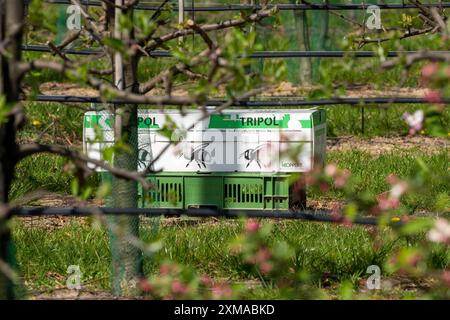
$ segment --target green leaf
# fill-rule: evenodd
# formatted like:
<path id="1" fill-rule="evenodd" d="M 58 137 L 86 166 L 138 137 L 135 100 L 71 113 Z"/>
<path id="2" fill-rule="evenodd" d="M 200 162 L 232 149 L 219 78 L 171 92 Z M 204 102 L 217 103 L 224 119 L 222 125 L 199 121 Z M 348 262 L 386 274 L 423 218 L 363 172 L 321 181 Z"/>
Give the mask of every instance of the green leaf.
<path id="1" fill-rule="evenodd" d="M 71 191 L 73 196 L 78 196 L 80 188 L 79 182 L 78 179 L 72 179 L 71 182 Z"/>
<path id="2" fill-rule="evenodd" d="M 413 220 L 412 220 L 406 224 L 401 228 L 401 233 L 405 235 L 411 235 L 421 233 L 429 230 L 433 225 L 433 220 L 429 218 L 417 218 Z"/>
<path id="3" fill-rule="evenodd" d="M 125 46 L 121 39 L 114 38 L 105 38 L 104 41 L 105 45 L 112 49 L 121 53 L 124 53 L 125 49 Z"/>

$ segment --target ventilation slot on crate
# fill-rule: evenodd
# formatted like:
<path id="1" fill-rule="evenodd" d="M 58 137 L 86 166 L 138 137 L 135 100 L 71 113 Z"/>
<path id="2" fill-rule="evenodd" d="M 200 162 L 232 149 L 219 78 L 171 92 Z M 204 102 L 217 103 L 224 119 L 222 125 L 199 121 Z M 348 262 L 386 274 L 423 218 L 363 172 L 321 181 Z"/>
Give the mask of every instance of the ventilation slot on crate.
<path id="1" fill-rule="evenodd" d="M 262 185 L 258 184 L 224 184 L 224 197 L 228 202 L 241 203 L 263 203 L 263 190 Z"/>
<path id="2" fill-rule="evenodd" d="M 157 187 L 159 191 L 157 194 L 156 201 L 164 203 L 178 203 L 182 201 L 182 184 L 180 183 L 176 183 L 162 182 L 158 179 L 157 186 Z"/>

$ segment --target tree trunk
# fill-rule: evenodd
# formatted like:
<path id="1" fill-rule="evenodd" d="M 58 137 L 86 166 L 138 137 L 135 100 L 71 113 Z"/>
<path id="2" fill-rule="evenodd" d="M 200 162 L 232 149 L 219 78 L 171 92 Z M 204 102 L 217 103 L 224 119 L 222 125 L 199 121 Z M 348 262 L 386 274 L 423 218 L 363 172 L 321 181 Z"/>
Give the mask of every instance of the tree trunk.
<path id="1" fill-rule="evenodd" d="M 110 218 L 110 223 L 117 230 L 111 229 L 112 270 L 113 282 L 113 294 L 117 296 L 132 296 L 138 293 L 136 285 L 142 273 L 142 253 L 132 242 L 132 238 L 139 239 L 139 216 L 131 216 L 122 215 Z M 138 138 L 137 133 L 137 105 L 117 104 L 114 109 L 115 113 L 114 133 L 116 142 L 121 141 L 130 147 L 128 152 L 116 151 L 114 157 L 114 166 L 120 168 L 132 171 L 137 171 Z M 139 86 L 137 79 L 138 56 L 133 56 L 125 61 L 118 55 L 114 55 L 113 62 L 115 72 L 114 77 L 115 85 L 120 89 L 137 93 Z M 113 188 L 112 201 L 115 208 L 136 208 L 138 199 L 136 181 L 128 181 L 112 177 L 112 184 Z M 109 30 L 114 31 L 115 36 L 124 40 L 133 39 L 133 30 L 129 32 L 119 32 L 116 26 L 120 12 L 116 9 L 114 26 L 110 26 Z M 122 13 L 132 16 L 133 12 L 130 10 Z"/>
<path id="2" fill-rule="evenodd" d="M 303 10 L 295 10 L 294 13 L 295 26 L 297 31 L 297 36 L 298 46 L 299 50 L 304 51 L 310 51 L 310 44 L 309 29 L 307 17 L 307 11 Z M 302 85 L 310 85 L 312 81 L 312 69 L 311 58 L 301 58 L 300 63 L 299 78 Z"/>
<path id="3" fill-rule="evenodd" d="M 0 41 L 4 41 L 7 36 L 11 36 L 10 43 L 5 47 L 10 56 L 8 60 L 0 55 L 0 96 L 6 99 L 6 103 L 0 108 L 6 108 L 10 112 L 18 101 L 20 90 L 20 79 L 18 75 L 17 68 L 21 58 L 21 47 L 23 14 L 24 5 L 22 0 L 0 0 Z M 0 210 L 8 204 L 8 195 L 14 174 L 15 162 L 15 155 L 17 151 L 16 136 L 17 123 L 16 114 L 10 113 L 5 119 L 1 119 L 0 132 Z M 7 275 L 5 268 L 14 271 L 15 267 L 14 256 L 14 250 L 10 231 L 6 219 L 1 218 L 1 210 L 0 213 L 0 257 L 3 268 L 0 268 L 0 299 L 13 299 L 15 296 L 14 283 L 11 274 Z"/>

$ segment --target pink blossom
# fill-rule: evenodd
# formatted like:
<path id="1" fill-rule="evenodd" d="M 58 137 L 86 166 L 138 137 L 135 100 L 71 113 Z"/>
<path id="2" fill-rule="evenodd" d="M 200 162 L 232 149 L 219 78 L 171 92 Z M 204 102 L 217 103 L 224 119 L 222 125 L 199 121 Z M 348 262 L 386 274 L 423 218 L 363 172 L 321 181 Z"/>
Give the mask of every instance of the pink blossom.
<path id="1" fill-rule="evenodd" d="M 200 279 L 200 283 L 205 286 L 210 286 L 212 283 L 212 281 L 210 277 L 206 275 L 202 275 Z"/>
<path id="2" fill-rule="evenodd" d="M 413 114 L 409 114 L 411 113 L 406 112 L 403 114 L 403 118 L 406 122 L 410 128 L 409 134 L 413 135 L 417 132 L 420 131 L 423 125 L 424 118 L 424 114 L 423 110 L 418 110 Z"/>
<path id="3" fill-rule="evenodd" d="M 287 134 L 282 132 L 281 134 L 280 132 L 280 141 L 283 142 L 289 142 L 290 140 L 289 134 L 288 136 Z"/>
<path id="4" fill-rule="evenodd" d="M 331 176 L 329 177 L 334 177 L 337 172 L 337 166 L 334 164 L 328 164 L 327 166 L 326 164 L 325 171 L 326 175 Z"/>
<path id="5" fill-rule="evenodd" d="M 425 100 L 430 103 L 435 104 L 441 104 L 442 102 L 441 96 L 439 92 L 436 90 L 429 90 L 425 95 Z"/>
<path id="6" fill-rule="evenodd" d="M 346 183 L 347 185 L 348 178 L 349 178 L 351 174 L 349 170 L 345 169 L 339 173 L 335 179 L 334 183 L 336 187 L 340 189 L 341 188 L 345 187 Z"/>
<path id="7" fill-rule="evenodd" d="M 381 214 L 381 208 L 378 206 L 374 206 L 370 208 L 370 211 L 371 215 L 377 216 Z"/>
<path id="8" fill-rule="evenodd" d="M 402 181 L 401 181 L 392 186 L 392 187 L 390 191 L 390 197 L 393 198 L 398 199 L 406 192 L 408 188 L 408 184 L 406 182 Z"/>
<path id="9" fill-rule="evenodd" d="M 308 185 L 314 185 L 317 181 L 317 177 L 311 174 L 306 174 L 304 177 L 305 184 Z"/>
<path id="10" fill-rule="evenodd" d="M 423 67 L 421 72 L 422 80 L 425 85 L 428 84 L 430 79 L 439 71 L 439 67 L 438 64 L 434 63 L 430 63 L 432 64 L 428 64 Z"/>
<path id="11" fill-rule="evenodd" d="M 165 263 L 160 265 L 160 274 L 163 275 L 167 275 L 171 273 L 172 269 L 172 267 L 168 264 Z"/>
<path id="12" fill-rule="evenodd" d="M 392 174 L 389 174 L 386 178 L 387 183 L 390 183 L 388 184 L 393 185 L 398 182 L 398 177 L 394 174 L 390 173 Z"/>
<path id="13" fill-rule="evenodd" d="M 340 221 L 342 218 L 342 214 L 339 208 L 334 208 L 331 213 L 330 215 L 333 220 L 336 221 Z"/>
<path id="14" fill-rule="evenodd" d="M 450 78 L 450 67 L 447 67 L 445 71 L 445 75 Z"/>
<path id="15" fill-rule="evenodd" d="M 180 281 L 175 279 L 172 283 L 171 285 L 171 289 L 174 294 L 183 294 L 187 292 L 188 291 L 188 287 Z"/>
<path id="16" fill-rule="evenodd" d="M 447 287 L 450 287 L 450 271 L 444 271 L 442 275 L 442 279 L 444 283 Z"/>
<path id="17" fill-rule="evenodd" d="M 401 218 L 401 221 L 405 223 L 408 223 L 411 219 L 409 216 L 404 214 Z"/>
<path id="18" fill-rule="evenodd" d="M 271 272 L 273 268 L 271 264 L 267 262 L 265 262 L 260 265 L 260 269 L 262 273 L 266 274 Z"/>
<path id="19" fill-rule="evenodd" d="M 142 280 L 141 278 L 138 284 L 139 288 L 144 292 L 149 292 L 153 290 L 153 288 L 152 286 L 147 279 L 143 278 Z"/>
<path id="20" fill-rule="evenodd" d="M 330 189 L 329 185 L 327 183 L 323 182 L 321 184 L 320 182 L 319 188 L 321 192 L 325 193 L 329 191 Z"/>
<path id="21" fill-rule="evenodd" d="M 245 228 L 248 233 L 255 233 L 259 231 L 260 225 L 257 221 L 253 219 L 249 219 L 246 224 L 246 226 Z"/>
<path id="22" fill-rule="evenodd" d="M 343 226 L 348 228 L 353 226 L 353 222 L 347 217 L 344 217 L 342 223 Z"/>
<path id="23" fill-rule="evenodd" d="M 215 298 L 221 298 L 228 297 L 228 298 L 232 296 L 232 292 L 231 288 L 227 285 L 226 284 L 222 284 L 220 285 L 214 286 L 212 289 L 212 293 Z"/>
<path id="24" fill-rule="evenodd" d="M 427 235 L 428 240 L 432 241 L 431 242 L 447 244 L 450 245 L 450 223 L 445 219 L 443 218 L 439 218 L 435 220 L 434 228 L 429 231 Z"/>
<path id="25" fill-rule="evenodd" d="M 388 197 L 386 193 L 383 193 L 377 197 L 378 203 L 378 208 L 379 206 L 380 210 L 385 211 L 392 210 L 398 208 L 400 204 L 400 202 L 398 198 Z"/>
<path id="26" fill-rule="evenodd" d="M 418 263 L 421 259 L 421 256 L 418 254 L 414 254 L 410 256 L 409 255 L 407 262 L 408 260 L 408 264 L 413 267 L 416 267 Z"/>
<path id="27" fill-rule="evenodd" d="M 257 263 L 261 263 L 266 261 L 266 260 L 270 259 L 272 255 L 271 251 L 267 248 L 262 248 L 258 250 L 254 257 L 254 261 Z"/>

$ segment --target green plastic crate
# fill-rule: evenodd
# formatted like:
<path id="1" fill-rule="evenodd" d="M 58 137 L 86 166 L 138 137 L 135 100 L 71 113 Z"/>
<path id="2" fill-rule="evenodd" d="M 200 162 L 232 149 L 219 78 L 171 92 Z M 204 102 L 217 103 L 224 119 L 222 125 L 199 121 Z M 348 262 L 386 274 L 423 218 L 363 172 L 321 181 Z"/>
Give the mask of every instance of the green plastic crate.
<path id="1" fill-rule="evenodd" d="M 186 174 L 174 173 L 159 173 L 148 177 L 157 190 L 150 190 L 145 198 L 141 187 L 139 191 L 141 207 L 149 207 L 183 209 L 196 208 L 241 209 L 270 210 L 289 210 L 289 174 L 269 174 L 221 173 L 199 174 L 191 173 Z"/>

